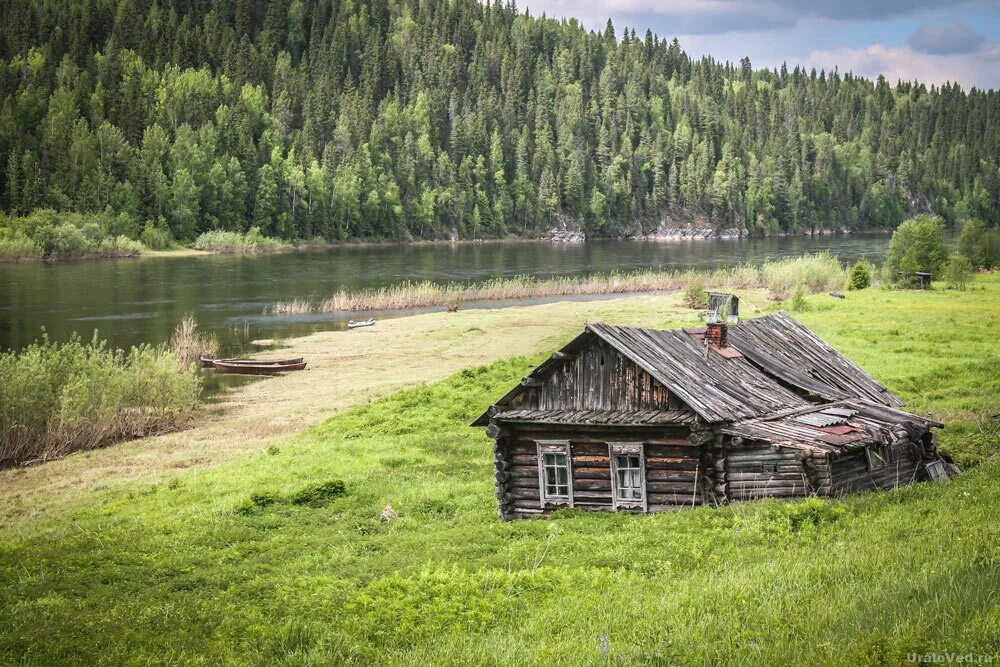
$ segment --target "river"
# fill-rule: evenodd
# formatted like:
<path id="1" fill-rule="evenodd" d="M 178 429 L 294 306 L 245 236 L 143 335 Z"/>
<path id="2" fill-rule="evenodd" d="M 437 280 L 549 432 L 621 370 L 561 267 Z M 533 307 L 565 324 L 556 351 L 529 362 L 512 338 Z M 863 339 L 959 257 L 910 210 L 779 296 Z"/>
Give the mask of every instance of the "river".
<path id="1" fill-rule="evenodd" d="M 194 313 L 202 329 L 217 334 L 226 352 L 236 352 L 252 339 L 290 337 L 321 329 L 343 328 L 352 314 L 318 314 L 303 316 L 264 315 L 266 305 L 296 297 L 318 299 L 341 289 L 373 288 L 406 281 L 460 282 L 523 274 L 542 277 L 579 275 L 646 268 L 679 269 L 712 268 L 827 251 L 848 262 L 864 256 L 877 261 L 884 256 L 889 236 L 851 235 L 839 236 L 673 242 L 603 241 L 574 244 L 519 242 L 504 243 L 347 246 L 311 251 L 245 256 L 150 257 L 137 259 L 0 265 L 0 349 L 20 348 L 38 338 L 44 329 L 52 340 L 65 340 L 75 331 L 88 338 L 95 329 L 114 346 L 165 342 L 183 315 Z"/>

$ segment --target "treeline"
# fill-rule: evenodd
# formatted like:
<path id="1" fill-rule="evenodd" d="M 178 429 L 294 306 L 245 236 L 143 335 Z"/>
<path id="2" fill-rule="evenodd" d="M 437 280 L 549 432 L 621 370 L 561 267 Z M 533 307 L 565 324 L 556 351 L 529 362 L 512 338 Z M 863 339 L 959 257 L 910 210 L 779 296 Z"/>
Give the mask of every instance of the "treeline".
<path id="1" fill-rule="evenodd" d="M 532 236 L 564 223 L 593 235 L 626 235 L 654 229 L 667 216 L 762 234 L 834 228 L 890 228 L 913 213 L 934 212 L 951 224 L 972 216 L 995 224 L 1000 216 L 1000 98 L 995 91 L 866 80 L 847 74 L 789 69 L 755 71 L 747 59 L 736 65 L 689 57 L 676 42 L 632 30 L 587 32 L 577 22 L 531 18 L 513 6 L 464 0 L 181 0 L 8 0 L 0 9 L 0 208 L 17 217 L 41 208 L 125 216 L 124 233 L 134 238 L 149 228 L 185 241 L 211 230 L 243 232 L 255 226 L 263 235 L 284 238 L 367 239 Z"/>

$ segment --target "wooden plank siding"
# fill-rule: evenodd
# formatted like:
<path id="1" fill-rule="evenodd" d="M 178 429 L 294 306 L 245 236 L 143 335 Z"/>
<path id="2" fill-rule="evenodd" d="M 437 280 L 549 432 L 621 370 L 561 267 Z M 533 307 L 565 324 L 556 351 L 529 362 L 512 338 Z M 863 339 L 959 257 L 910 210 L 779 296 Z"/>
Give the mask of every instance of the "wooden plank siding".
<path id="1" fill-rule="evenodd" d="M 743 501 L 771 497 L 787 498 L 809 495 L 815 488 L 815 480 L 811 479 L 800 452 L 793 449 L 773 447 L 764 443 L 750 446 L 729 449 L 723 454 L 721 469 L 725 475 L 718 475 L 716 488 L 731 501 Z M 765 466 L 773 466 L 774 472 L 764 470 Z"/>
<path id="2" fill-rule="evenodd" d="M 597 338 L 572 358 L 567 359 L 548 376 L 540 380 L 540 385 L 529 387 L 511 402 L 509 409 L 568 410 L 665 410 L 672 407 L 668 391 L 649 374 L 604 341 Z"/>

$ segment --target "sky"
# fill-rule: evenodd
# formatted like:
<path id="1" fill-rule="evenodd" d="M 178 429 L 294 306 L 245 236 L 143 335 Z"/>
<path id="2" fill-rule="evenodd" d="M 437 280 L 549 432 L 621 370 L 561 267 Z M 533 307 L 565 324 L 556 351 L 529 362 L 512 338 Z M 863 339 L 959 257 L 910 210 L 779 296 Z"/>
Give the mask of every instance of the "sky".
<path id="1" fill-rule="evenodd" d="M 532 15 L 580 19 L 587 28 L 603 30 L 608 18 L 612 18 L 619 38 L 627 25 L 642 36 L 648 28 L 661 37 L 678 38 L 683 49 L 696 58 L 704 55 L 735 62 L 748 55 L 755 68 L 802 65 L 811 68 L 850 72 L 872 78 L 882 74 L 891 82 L 918 80 L 927 84 L 958 82 L 965 88 L 1000 89 L 1000 0 L 546 0 L 521 0 L 517 6 L 530 9 Z"/>

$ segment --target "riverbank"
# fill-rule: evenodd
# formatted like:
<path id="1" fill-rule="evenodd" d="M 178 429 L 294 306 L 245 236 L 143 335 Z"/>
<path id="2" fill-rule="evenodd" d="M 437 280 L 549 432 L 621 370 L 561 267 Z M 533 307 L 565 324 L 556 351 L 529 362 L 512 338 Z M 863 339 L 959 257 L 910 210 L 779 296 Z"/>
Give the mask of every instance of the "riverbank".
<path id="1" fill-rule="evenodd" d="M 406 282 L 381 288 L 357 291 L 342 290 L 320 302 L 299 298 L 273 304 L 264 312 L 280 315 L 369 311 L 387 311 L 444 306 L 455 310 L 463 303 L 574 296 L 640 293 L 694 288 L 703 290 L 707 284 L 716 289 L 767 289 L 772 301 L 787 298 L 798 285 L 808 292 L 822 292 L 845 289 L 847 282 L 847 271 L 836 258 L 828 254 L 819 254 L 766 262 L 758 266 L 744 265 L 708 271 L 666 271 L 648 270 L 573 277 L 540 278 L 525 276 L 497 278 L 482 282 L 437 284 L 427 281 L 419 283 Z"/>
<path id="2" fill-rule="evenodd" d="M 797 317 L 903 397 L 911 411 L 944 420 L 940 441 L 967 469 L 958 479 L 827 501 L 761 502 L 653 515 L 565 512 L 545 521 L 497 522 L 490 447 L 482 430 L 467 427 L 472 418 L 589 320 L 656 326 L 692 325 L 697 315 L 679 304 L 680 294 L 414 316 L 379 322 L 373 329 L 318 334 L 289 342 L 289 352 L 307 355 L 312 369 L 241 388 L 190 432 L 118 445 L 33 468 L 0 472 L 0 624 L 0 662 L 44 664 L 142 662 L 284 664 L 649 664 L 900 664 L 910 652 L 997 655 L 1000 513 L 1000 447 L 984 428 L 1000 409 L 1000 357 L 990 335 L 1000 320 L 1000 274 L 976 276 L 970 291 L 853 291 L 843 300 L 815 294 Z M 745 317 L 774 307 L 762 291 L 740 292 Z"/>

